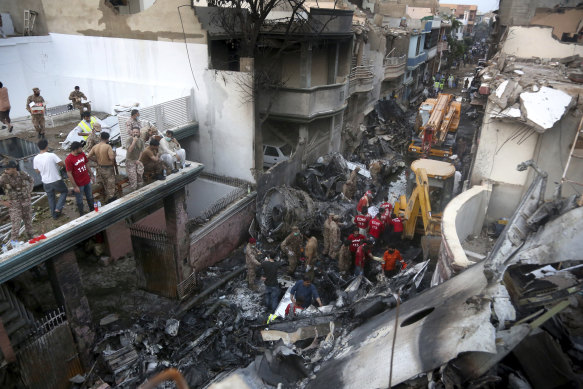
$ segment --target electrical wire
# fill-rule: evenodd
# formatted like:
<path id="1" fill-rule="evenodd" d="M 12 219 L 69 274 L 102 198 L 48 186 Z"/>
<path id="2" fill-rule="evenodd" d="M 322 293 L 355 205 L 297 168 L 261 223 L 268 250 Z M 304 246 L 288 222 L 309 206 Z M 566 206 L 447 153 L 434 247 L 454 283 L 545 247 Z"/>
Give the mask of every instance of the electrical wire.
<path id="1" fill-rule="evenodd" d="M 186 7 L 184 6 L 190 7 L 189 3 L 188 5 L 182 5 L 177 7 L 177 11 L 179 15 L 180 20 L 183 33 L 184 41 L 188 60 L 192 76 L 197 90 L 199 90 L 199 88 L 195 77 L 189 52 L 187 42 L 183 21 L 180 10 L 181 7 Z"/>

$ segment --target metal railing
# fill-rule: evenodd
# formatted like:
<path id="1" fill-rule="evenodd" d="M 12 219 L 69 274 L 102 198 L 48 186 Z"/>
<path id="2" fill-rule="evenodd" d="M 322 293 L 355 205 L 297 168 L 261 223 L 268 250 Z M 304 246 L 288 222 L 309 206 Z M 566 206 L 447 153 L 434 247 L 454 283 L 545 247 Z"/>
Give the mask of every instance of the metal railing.
<path id="1" fill-rule="evenodd" d="M 392 56 L 390 57 L 388 56 L 384 58 L 384 66 L 400 66 L 405 64 L 407 60 L 407 54 L 400 56 Z"/>
<path id="2" fill-rule="evenodd" d="M 351 81 L 359 79 L 371 79 L 374 77 L 373 70 L 373 66 L 371 65 L 359 65 L 361 66 L 356 66 L 351 69 L 349 76 L 349 80 Z"/>
<path id="3" fill-rule="evenodd" d="M 149 122 L 155 126 L 162 134 L 167 130 L 172 129 L 186 125 L 195 121 L 196 119 L 193 107 L 193 95 L 179 98 L 144 108 L 137 108 L 140 113 L 140 122 Z M 124 145 L 128 136 L 125 126 L 131 115 L 130 112 L 123 112 L 118 114 L 118 120 L 122 141 L 122 145 Z"/>

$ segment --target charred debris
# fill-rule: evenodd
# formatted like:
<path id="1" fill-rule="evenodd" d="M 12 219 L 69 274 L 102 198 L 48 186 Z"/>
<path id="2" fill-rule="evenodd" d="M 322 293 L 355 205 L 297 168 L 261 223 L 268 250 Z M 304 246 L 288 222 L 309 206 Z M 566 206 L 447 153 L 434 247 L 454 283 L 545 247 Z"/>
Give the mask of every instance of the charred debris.
<path id="1" fill-rule="evenodd" d="M 337 262 L 321 255 L 316 262 L 314 281 L 325 307 L 309 309 L 292 319 L 279 317 L 266 324 L 270 313 L 263 305 L 264 284 L 260 282 L 257 292 L 247 288 L 242 248 L 200 277 L 198 293 L 165 318 L 142 316 L 129 329 L 119 325 L 116 317 L 104 318 L 95 351 L 98 356 L 95 370 L 100 378 L 94 387 L 136 387 L 164 369 L 174 366 L 182 373 L 190 387 L 231 388 L 377 388 L 382 387 L 429 388 L 520 388 L 581 387 L 583 370 L 583 298 L 582 291 L 583 210 L 574 198 L 543 201 L 546 175 L 536 169 L 536 178 L 486 258 L 445 282 L 432 282 L 437 258 L 425 258 L 417 241 L 403 241 L 396 243 L 409 267 L 388 280 L 375 263 L 359 276 L 339 273 Z M 277 246 L 295 224 L 305 233 L 319 237 L 326 215 L 332 212 L 340 216 L 344 237 L 351 228 L 356 199 L 346 199 L 341 190 L 352 169 L 360 167 L 356 193 L 374 190 L 373 208 L 388 196 L 393 201 L 406 191 L 406 161 L 402 154 L 410 139 L 402 141 L 412 119 L 401 110 L 401 117 L 387 124 L 380 121 L 363 129 L 359 143 L 347 160 L 339 154 L 326 155 L 297 175 L 294 185 L 270 188 L 258 202 L 256 220 L 249 229 L 263 254 L 285 264 L 285 257 Z M 276 312 L 283 311 L 289 302 L 289 290 L 306 269 L 302 262 L 293 276 L 279 277 L 282 298 Z M 374 182 L 367 168 L 373 160 L 382 162 L 382 186 Z M 374 247 L 373 255 L 381 255 L 385 247 Z M 529 162 L 519 168 L 535 167 Z"/>

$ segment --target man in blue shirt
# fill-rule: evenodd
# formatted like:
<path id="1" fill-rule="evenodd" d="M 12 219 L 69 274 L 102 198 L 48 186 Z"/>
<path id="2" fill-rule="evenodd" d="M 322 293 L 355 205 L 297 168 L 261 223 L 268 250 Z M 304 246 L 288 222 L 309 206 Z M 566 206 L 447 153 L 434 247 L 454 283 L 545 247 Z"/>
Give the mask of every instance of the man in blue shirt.
<path id="1" fill-rule="evenodd" d="M 291 296 L 291 301 L 295 304 L 302 307 L 302 308 L 306 308 L 310 306 L 314 300 L 315 300 L 321 308 L 322 302 L 314 285 L 311 284 L 311 279 L 309 275 L 305 274 L 302 280 L 297 281 L 290 291 Z M 303 298 L 303 302 L 297 301 L 300 296 Z"/>

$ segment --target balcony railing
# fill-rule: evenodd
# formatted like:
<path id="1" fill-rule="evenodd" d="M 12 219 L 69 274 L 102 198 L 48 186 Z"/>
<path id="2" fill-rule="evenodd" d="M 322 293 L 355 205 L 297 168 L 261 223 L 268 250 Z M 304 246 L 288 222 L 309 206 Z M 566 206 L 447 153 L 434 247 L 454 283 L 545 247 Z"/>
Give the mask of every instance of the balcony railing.
<path id="1" fill-rule="evenodd" d="M 428 60 L 434 58 L 436 56 L 437 52 L 437 47 L 435 46 L 428 50 L 427 51 L 427 56 Z"/>
<path id="2" fill-rule="evenodd" d="M 373 69 L 372 65 L 362 65 L 353 67 L 349 75 L 349 94 L 351 95 L 354 93 L 365 93 L 371 91 L 373 88 L 373 82 L 374 78 Z"/>
<path id="3" fill-rule="evenodd" d="M 407 60 L 407 67 L 410 68 L 415 68 L 427 60 L 427 54 L 428 53 L 424 52 L 416 56 L 417 57 L 409 58 Z"/>
<path id="4" fill-rule="evenodd" d="M 271 92 L 263 94 L 259 99 L 259 105 L 261 113 L 268 113 L 270 117 L 285 120 L 299 122 L 308 122 L 318 118 L 331 116 L 344 110 L 346 106 L 346 92 L 347 82 L 342 83 L 304 88 L 289 88 L 285 87 L 275 88 Z"/>
<path id="5" fill-rule="evenodd" d="M 385 57 L 384 62 L 384 80 L 396 78 L 404 74 L 406 66 L 407 59 L 406 55 L 395 57 Z"/>

